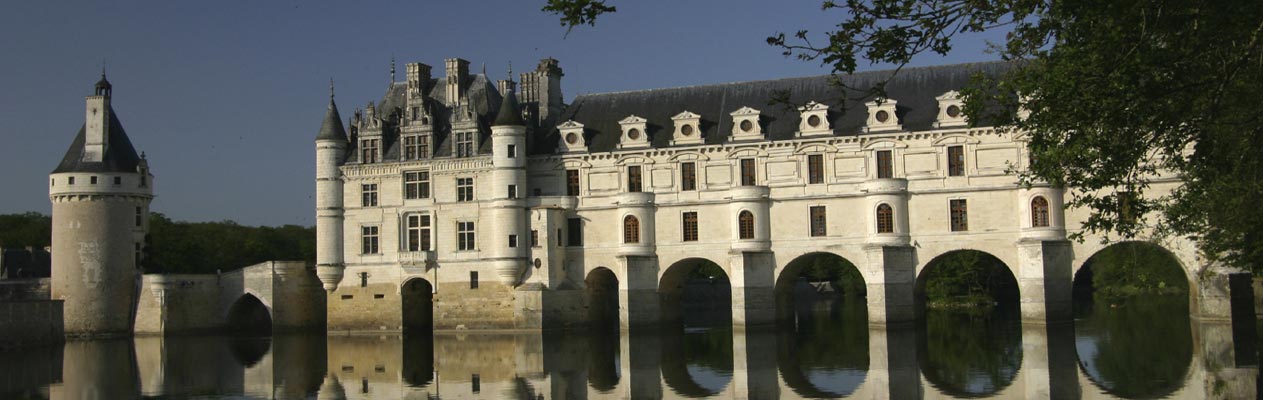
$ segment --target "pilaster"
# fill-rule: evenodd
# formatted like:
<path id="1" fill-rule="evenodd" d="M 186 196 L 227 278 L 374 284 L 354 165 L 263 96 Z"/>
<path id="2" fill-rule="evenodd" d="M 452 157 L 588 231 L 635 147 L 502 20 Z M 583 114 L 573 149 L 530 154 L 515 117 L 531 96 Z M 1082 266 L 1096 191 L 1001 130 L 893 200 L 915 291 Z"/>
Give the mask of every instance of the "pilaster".
<path id="1" fill-rule="evenodd" d="M 909 246 L 887 246 L 875 245 L 865 247 L 866 262 L 864 266 L 867 278 L 867 298 L 869 323 L 875 325 L 910 323 L 916 320 L 916 308 L 914 292 L 916 278 L 915 263 L 915 249 Z"/>
<path id="2" fill-rule="evenodd" d="M 1064 240 L 1024 240 L 1017 242 L 1019 261 L 1017 273 L 1020 295 L 1020 307 L 1023 320 L 1028 322 L 1043 323 L 1056 323 L 1073 321 L 1072 302 L 1073 284 L 1072 263 L 1073 255 L 1071 243 Z"/>
<path id="3" fill-rule="evenodd" d="M 619 314 L 620 328 L 624 330 L 638 326 L 655 325 L 661 322 L 661 312 L 660 299 L 658 291 L 658 259 L 653 256 L 620 256 L 620 261 L 624 279 L 619 279 Z"/>
<path id="4" fill-rule="evenodd" d="M 774 324 L 776 316 L 776 303 L 774 287 L 775 281 L 775 269 L 774 252 L 738 252 L 730 255 L 730 280 L 732 291 L 732 322 L 734 330 L 743 330 L 750 327 Z"/>

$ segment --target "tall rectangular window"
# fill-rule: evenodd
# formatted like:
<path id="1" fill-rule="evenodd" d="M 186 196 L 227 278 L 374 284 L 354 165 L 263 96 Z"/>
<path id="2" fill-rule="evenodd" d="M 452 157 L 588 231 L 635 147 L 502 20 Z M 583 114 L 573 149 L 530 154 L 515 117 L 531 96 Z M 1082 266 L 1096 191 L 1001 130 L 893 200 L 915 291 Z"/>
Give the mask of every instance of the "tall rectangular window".
<path id="1" fill-rule="evenodd" d="M 628 192 L 642 192 L 642 185 L 641 166 L 635 165 L 633 166 L 628 166 L 627 172 L 628 182 Z"/>
<path id="2" fill-rule="evenodd" d="M 474 180 L 471 176 L 470 178 L 456 178 L 457 194 L 457 201 L 462 202 L 474 201 Z"/>
<path id="3" fill-rule="evenodd" d="M 457 132 L 456 134 L 455 149 L 456 157 L 470 157 L 474 156 L 474 132 Z"/>
<path id="4" fill-rule="evenodd" d="M 376 207 L 378 204 L 378 197 L 377 184 L 362 184 L 361 187 L 362 200 L 361 207 Z"/>
<path id="5" fill-rule="evenodd" d="M 892 152 L 889 150 L 876 151 L 877 174 L 877 178 L 882 179 L 888 179 L 893 177 L 893 167 Z"/>
<path id="6" fill-rule="evenodd" d="M 755 159 L 740 159 L 741 186 L 751 186 L 756 185 Z"/>
<path id="7" fill-rule="evenodd" d="M 429 215 L 415 215 L 408 215 L 406 219 L 406 228 L 407 232 L 406 249 L 411 252 L 422 251 L 430 251 L 431 223 Z"/>
<path id="8" fill-rule="evenodd" d="M 968 231 L 967 210 L 966 200 L 962 199 L 954 199 L 949 201 L 950 207 L 950 211 L 951 231 Z"/>
<path id="9" fill-rule="evenodd" d="M 539 240 L 539 234 L 538 230 L 531 230 L 530 235 L 530 246 L 534 248 L 540 247 Z"/>
<path id="10" fill-rule="evenodd" d="M 510 199 L 515 199 L 518 197 L 517 192 L 517 185 L 515 184 L 511 184 L 507 186 L 507 198 Z"/>
<path id="11" fill-rule="evenodd" d="M 827 231 L 826 224 L 827 220 L 826 215 L 826 208 L 823 206 L 813 206 L 809 208 L 810 220 L 810 236 L 817 237 L 827 236 Z"/>
<path id="12" fill-rule="evenodd" d="M 696 190 L 696 165 L 692 162 L 681 163 L 681 191 L 691 191 Z"/>
<path id="13" fill-rule="evenodd" d="M 948 172 L 949 176 L 964 176 L 965 164 L 963 146 L 951 146 L 947 148 L 948 168 Z"/>
<path id="14" fill-rule="evenodd" d="M 416 146 L 417 136 L 413 135 L 405 136 L 403 138 L 404 160 L 414 160 L 418 158 L 418 155 Z"/>
<path id="15" fill-rule="evenodd" d="M 478 278 L 478 271 L 470 271 L 470 289 L 477 289 L 479 285 Z M 473 384 L 475 394 L 479 391 L 479 386 L 478 375 L 474 375 L 474 379 Z"/>
<path id="16" fill-rule="evenodd" d="M 361 141 L 361 163 L 375 163 L 379 161 L 378 150 L 380 143 L 380 139 L 365 139 Z"/>
<path id="17" fill-rule="evenodd" d="M 682 241 L 688 242 L 698 240 L 698 223 L 697 212 L 684 212 L 682 215 Z"/>
<path id="18" fill-rule="evenodd" d="M 507 145 L 507 149 L 506 153 L 508 158 L 516 158 L 517 153 L 517 149 L 516 145 L 512 144 L 508 144 L 510 145 Z"/>
<path id="19" fill-rule="evenodd" d="M 510 234 L 509 236 L 508 234 L 508 247 L 511 248 L 516 248 L 518 244 L 518 235 L 514 234 Z"/>
<path id="20" fill-rule="evenodd" d="M 404 172 L 405 196 L 406 199 L 421 199 L 430 197 L 430 175 L 428 171 Z"/>
<path id="21" fill-rule="evenodd" d="M 142 243 L 134 243 L 134 267 L 138 269 L 141 268 L 142 250 Z"/>
<path id="22" fill-rule="evenodd" d="M 567 190 L 566 194 L 569 196 L 578 196 L 580 191 L 580 184 L 579 171 L 572 169 L 570 170 L 566 170 L 566 184 Z"/>
<path id="23" fill-rule="evenodd" d="M 824 182 L 823 159 L 823 155 L 817 154 L 808 155 L 808 172 L 809 184 L 819 184 Z"/>
<path id="24" fill-rule="evenodd" d="M 580 218 L 569 218 L 567 221 L 567 246 L 582 246 L 583 242 L 582 222 Z"/>
<path id="25" fill-rule="evenodd" d="M 475 250 L 476 246 L 475 229 L 474 222 L 470 221 L 457 222 L 457 249 L 462 251 Z"/>
<path id="26" fill-rule="evenodd" d="M 113 184 L 117 186 L 122 184 L 122 178 L 120 177 L 113 177 Z"/>
<path id="27" fill-rule="evenodd" d="M 378 244 L 379 236 L 378 238 L 379 230 L 378 226 L 361 226 L 361 234 L 362 254 L 378 254 L 379 252 Z"/>
<path id="28" fill-rule="evenodd" d="M 136 207 L 135 220 L 135 227 L 143 227 L 144 218 L 143 207 Z"/>

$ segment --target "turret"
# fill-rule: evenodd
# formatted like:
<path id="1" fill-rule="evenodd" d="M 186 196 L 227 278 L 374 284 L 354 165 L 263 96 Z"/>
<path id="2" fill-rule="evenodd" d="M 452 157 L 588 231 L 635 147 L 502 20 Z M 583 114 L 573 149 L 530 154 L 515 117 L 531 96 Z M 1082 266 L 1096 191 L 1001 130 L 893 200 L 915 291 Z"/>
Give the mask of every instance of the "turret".
<path id="1" fill-rule="evenodd" d="M 149 205 L 153 197 L 154 181 L 144 157 L 138 156 L 111 105 L 112 86 L 103 74 L 92 95 L 86 98 L 85 122 L 58 166 L 50 175 L 49 188 L 53 222 L 52 241 L 52 298 L 64 301 L 64 329 L 69 336 L 130 334 L 137 300 L 137 285 L 148 226 Z"/>
<path id="2" fill-rule="evenodd" d="M 340 168 L 348 146 L 347 137 L 334 101 L 332 83 L 330 89 L 330 100 L 324 120 L 315 141 L 316 147 L 316 206 L 317 228 L 317 274 L 325 290 L 330 292 L 336 289 L 342 278 L 344 265 L 342 236 L 343 226 L 343 187 Z"/>
<path id="3" fill-rule="evenodd" d="M 508 90 L 491 128 L 493 149 L 492 162 L 492 182 L 494 188 L 491 204 L 487 210 L 493 223 L 489 255 L 501 282 L 507 285 L 517 285 L 527 266 L 528 232 L 527 210 L 523 199 L 527 193 L 526 182 L 525 159 L 526 127 L 513 91 Z"/>

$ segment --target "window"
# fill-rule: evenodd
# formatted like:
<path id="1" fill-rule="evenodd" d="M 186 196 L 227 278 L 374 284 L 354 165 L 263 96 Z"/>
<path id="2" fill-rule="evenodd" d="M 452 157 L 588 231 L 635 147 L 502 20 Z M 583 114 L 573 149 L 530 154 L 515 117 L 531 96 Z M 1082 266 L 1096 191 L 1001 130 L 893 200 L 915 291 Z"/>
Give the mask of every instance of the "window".
<path id="1" fill-rule="evenodd" d="M 135 220 L 134 222 L 136 227 L 142 227 L 144 219 L 143 207 L 135 207 Z"/>
<path id="2" fill-rule="evenodd" d="M 755 159 L 740 159 L 741 185 L 744 186 L 752 186 L 756 184 L 755 173 Z"/>
<path id="3" fill-rule="evenodd" d="M 462 202 L 474 201 L 474 195 L 473 178 L 456 178 L 457 190 L 457 201 Z"/>
<path id="4" fill-rule="evenodd" d="M 474 222 L 463 221 L 461 222 L 457 222 L 457 245 L 458 250 L 463 251 L 476 250 L 475 233 L 475 229 Z"/>
<path id="5" fill-rule="evenodd" d="M 509 236 L 508 234 L 508 247 L 511 248 L 516 248 L 517 246 L 518 239 L 518 235 L 514 234 L 510 234 Z"/>
<path id="6" fill-rule="evenodd" d="M 826 219 L 826 208 L 823 206 L 813 206 L 809 208 L 810 220 L 810 236 L 815 237 L 827 236 Z"/>
<path id="7" fill-rule="evenodd" d="M 430 175 L 428 171 L 417 171 L 413 172 L 404 172 L 405 192 L 405 199 L 421 199 L 430 197 Z"/>
<path id="8" fill-rule="evenodd" d="M 684 212 L 682 216 L 682 237 L 683 241 L 698 241 L 698 223 L 697 212 Z"/>
<path id="9" fill-rule="evenodd" d="M 376 254 L 379 252 L 378 243 L 378 235 L 379 231 L 377 226 L 361 226 L 361 234 L 362 254 Z"/>
<path id="10" fill-rule="evenodd" d="M 567 221 L 567 234 L 568 232 L 567 243 L 568 246 L 582 246 L 582 222 L 580 218 L 569 218 Z"/>
<path id="11" fill-rule="evenodd" d="M 404 160 L 414 160 L 429 157 L 429 136 L 421 135 L 404 136 Z"/>
<path id="12" fill-rule="evenodd" d="M 122 178 L 120 177 L 113 177 L 113 184 L 116 185 L 121 185 L 122 181 Z"/>
<path id="13" fill-rule="evenodd" d="M 557 245 L 558 247 L 562 247 L 566 245 L 565 244 L 562 240 L 563 240 L 562 230 L 563 229 L 559 228 L 556 231 L 556 235 Z"/>
<path id="14" fill-rule="evenodd" d="M 480 393 L 480 378 L 479 374 L 473 374 L 471 378 L 472 393 Z M 472 273 L 474 274 L 470 276 L 476 276 L 476 273 Z M 476 284 L 475 287 L 476 289 Z"/>
<path id="15" fill-rule="evenodd" d="M 378 199 L 377 184 L 362 184 L 361 186 L 362 202 L 361 207 L 374 207 L 378 205 Z"/>
<path id="16" fill-rule="evenodd" d="M 893 209 L 887 204 L 882 203 L 878 206 L 876 211 L 877 227 L 877 233 L 893 233 Z"/>
<path id="17" fill-rule="evenodd" d="M 456 157 L 470 157 L 474 156 L 474 132 L 457 132 L 455 145 L 456 149 Z"/>
<path id="18" fill-rule="evenodd" d="M 530 235 L 530 246 L 535 248 L 540 247 L 539 240 L 539 234 L 538 230 L 531 230 Z"/>
<path id="19" fill-rule="evenodd" d="M 511 184 L 507 186 L 507 198 L 510 199 L 515 199 L 518 197 L 517 194 L 517 185 L 515 184 Z"/>
<path id="20" fill-rule="evenodd" d="M 950 201 L 950 213 L 951 231 L 968 231 L 967 210 L 966 200 L 962 199 L 954 199 Z"/>
<path id="21" fill-rule="evenodd" d="M 378 152 L 380 141 L 380 139 L 365 139 L 361 141 L 361 163 L 375 163 L 379 161 Z"/>
<path id="22" fill-rule="evenodd" d="M 91 176 L 90 179 L 90 184 L 94 184 L 93 185 L 97 184 L 98 178 L 97 180 L 97 176 Z"/>
<path id="23" fill-rule="evenodd" d="M 68 184 L 70 185 L 74 185 L 75 183 L 75 176 L 74 178 L 73 176 L 68 178 Z"/>
<path id="24" fill-rule="evenodd" d="M 516 158 L 517 151 L 517 147 L 513 144 L 509 144 L 508 146 L 507 144 L 507 157 L 510 158 Z"/>
<path id="25" fill-rule="evenodd" d="M 623 235 L 623 239 L 624 243 L 631 244 L 639 243 L 640 233 L 639 221 L 636 217 L 629 215 L 624 218 L 623 223 L 624 232 Z"/>
<path id="26" fill-rule="evenodd" d="M 139 187 L 147 187 L 148 184 L 147 177 L 146 173 L 142 172 L 140 179 Z M 73 178 L 74 177 L 70 178 L 71 182 L 72 185 L 73 183 Z"/>
<path id="27" fill-rule="evenodd" d="M 695 163 L 691 162 L 681 163 L 681 191 L 691 191 L 696 190 L 696 168 Z"/>
<path id="28" fill-rule="evenodd" d="M 893 173 L 892 152 L 889 150 L 876 151 L 877 173 L 877 178 L 882 179 L 888 179 L 893 177 Z"/>
<path id="29" fill-rule="evenodd" d="M 578 196 L 580 191 L 579 175 L 579 171 L 571 169 L 572 170 L 566 170 L 566 178 L 567 192 L 566 192 L 568 196 Z"/>
<path id="30" fill-rule="evenodd" d="M 951 146 L 947 148 L 948 168 L 948 172 L 949 176 L 964 176 L 965 164 L 963 146 Z"/>
<path id="31" fill-rule="evenodd" d="M 419 117 L 420 112 L 420 107 L 411 107 L 410 110 L 411 114 L 410 115 L 410 119 L 416 121 Z"/>
<path id="32" fill-rule="evenodd" d="M 429 251 L 431 238 L 431 220 L 429 215 L 408 215 L 406 218 L 406 228 L 407 234 L 406 247 L 407 251 L 413 252 L 420 251 Z"/>
<path id="33" fill-rule="evenodd" d="M 823 155 L 818 154 L 808 155 L 808 172 L 809 184 L 818 184 L 824 182 L 823 161 Z"/>
<path id="34" fill-rule="evenodd" d="M 478 271 L 470 271 L 470 289 L 478 289 Z M 478 391 L 478 376 L 474 374 L 474 392 L 477 393 Z"/>
<path id="35" fill-rule="evenodd" d="M 141 252 L 142 247 L 141 243 L 134 243 L 134 267 L 138 269 L 141 267 L 142 250 Z"/>
<path id="36" fill-rule="evenodd" d="M 739 239 L 754 239 L 754 217 L 750 211 L 743 210 L 739 214 L 738 219 Z"/>
<path id="37" fill-rule="evenodd" d="M 641 166 L 628 166 L 628 192 L 642 192 L 642 185 Z"/>
<path id="38" fill-rule="evenodd" d="M 1032 227 L 1049 227 L 1049 206 L 1047 200 L 1041 196 L 1035 196 L 1031 202 L 1031 223 Z"/>

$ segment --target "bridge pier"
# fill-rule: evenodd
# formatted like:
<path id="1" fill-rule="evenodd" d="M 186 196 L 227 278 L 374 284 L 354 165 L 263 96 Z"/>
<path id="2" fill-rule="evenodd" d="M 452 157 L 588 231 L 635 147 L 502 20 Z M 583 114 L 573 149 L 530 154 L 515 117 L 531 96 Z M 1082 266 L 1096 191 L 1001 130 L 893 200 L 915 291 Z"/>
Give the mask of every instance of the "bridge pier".
<path id="1" fill-rule="evenodd" d="M 734 331 L 733 338 L 733 374 L 732 379 L 734 399 L 772 399 L 779 398 L 779 373 L 775 361 L 777 357 L 777 350 L 775 333 L 770 331 L 760 331 L 748 332 Z"/>
<path id="2" fill-rule="evenodd" d="M 868 312 L 869 323 L 875 325 L 906 323 L 915 322 L 917 315 L 914 292 L 916 279 L 915 262 L 915 249 L 909 246 L 872 245 L 864 249 L 866 260 L 864 267 L 866 279 Z"/>
<path id="3" fill-rule="evenodd" d="M 1062 240 L 1033 240 L 1025 239 L 1017 242 L 1018 254 L 1017 278 L 1019 286 L 1021 315 L 1024 322 L 1047 323 L 1056 323 L 1073 321 L 1072 301 L 1073 287 L 1073 275 L 1072 268 L 1073 252 L 1070 242 Z"/>
<path id="4" fill-rule="evenodd" d="M 743 330 L 749 327 L 761 326 L 774 324 L 776 316 L 775 281 L 775 267 L 774 254 L 770 252 L 743 252 L 731 254 L 729 267 L 731 288 L 732 322 L 734 330 Z"/>
<path id="5" fill-rule="evenodd" d="M 921 385 L 921 374 L 918 362 L 918 348 L 916 328 L 910 327 L 894 327 L 872 326 L 869 331 L 869 354 L 870 362 L 867 380 L 871 380 L 875 388 L 881 388 L 888 393 L 889 398 L 909 399 L 922 398 L 924 394 Z"/>
<path id="6" fill-rule="evenodd" d="M 663 386 L 661 376 L 662 341 L 660 334 L 641 334 L 633 335 L 624 330 L 620 335 L 621 345 L 620 369 L 625 375 L 627 382 L 625 386 L 627 393 L 625 398 L 636 399 L 663 399 Z"/>
<path id="7" fill-rule="evenodd" d="M 629 256 L 619 256 L 624 278 L 619 280 L 619 313 L 620 329 L 625 330 L 638 326 L 656 325 L 662 322 L 663 317 L 658 289 L 658 272 L 659 268 L 656 257 L 650 256 Z"/>

